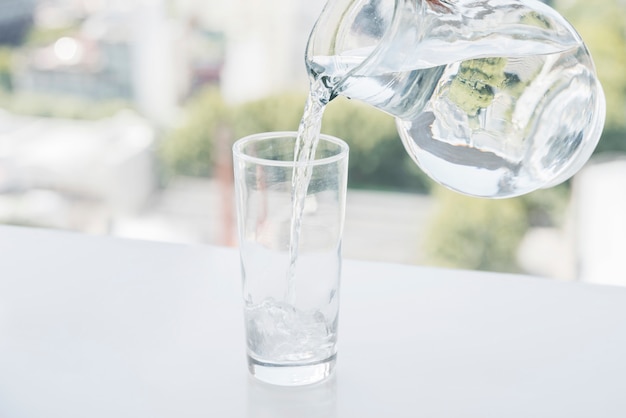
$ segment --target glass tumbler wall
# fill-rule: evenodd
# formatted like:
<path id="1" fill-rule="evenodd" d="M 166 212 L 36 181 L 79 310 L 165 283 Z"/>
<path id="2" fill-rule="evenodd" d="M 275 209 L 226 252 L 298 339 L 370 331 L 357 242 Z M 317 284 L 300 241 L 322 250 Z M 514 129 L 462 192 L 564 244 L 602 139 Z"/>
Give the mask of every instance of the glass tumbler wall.
<path id="1" fill-rule="evenodd" d="M 299 385 L 317 382 L 330 375 L 335 364 L 339 303 L 339 288 L 341 269 L 341 243 L 344 220 L 347 179 L 348 147 L 342 140 L 321 134 L 315 156 L 308 162 L 294 162 L 296 132 L 274 132 L 248 136 L 237 141 L 233 147 L 244 305 L 249 369 L 252 375 L 266 382 L 283 385 Z M 303 181 L 308 184 L 302 206 L 299 210 L 294 188 Z"/>

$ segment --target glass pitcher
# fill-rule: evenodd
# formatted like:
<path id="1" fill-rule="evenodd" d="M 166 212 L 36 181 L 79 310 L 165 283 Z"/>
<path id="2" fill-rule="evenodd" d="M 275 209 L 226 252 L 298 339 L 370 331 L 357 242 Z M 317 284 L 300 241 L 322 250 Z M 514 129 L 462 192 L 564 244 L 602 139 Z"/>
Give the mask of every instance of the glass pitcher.
<path id="1" fill-rule="evenodd" d="M 311 33 L 306 52 L 306 65 L 312 79 L 322 81 L 333 97 L 340 95 L 363 101 L 394 116 L 400 137 L 408 153 L 421 168 L 436 181 L 458 192 L 480 197 L 499 198 L 516 196 L 565 181 L 581 168 L 595 149 L 603 128 L 605 115 L 605 99 L 589 52 L 574 28 L 552 8 L 536 0 L 329 0 Z"/>

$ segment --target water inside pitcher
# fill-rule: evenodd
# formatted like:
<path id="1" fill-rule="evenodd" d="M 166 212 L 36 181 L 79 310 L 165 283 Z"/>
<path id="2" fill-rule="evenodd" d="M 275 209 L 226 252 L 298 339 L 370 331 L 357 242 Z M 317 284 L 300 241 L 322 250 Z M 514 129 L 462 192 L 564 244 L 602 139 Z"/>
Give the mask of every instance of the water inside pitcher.
<path id="1" fill-rule="evenodd" d="M 433 179 L 455 191 L 475 196 L 493 198 L 512 197 L 563 182 L 577 172 L 590 157 L 601 135 L 605 116 L 605 99 L 589 52 L 574 28 L 552 8 L 536 0 L 329 0 L 310 35 L 306 53 L 307 68 L 313 80 L 321 80 L 333 97 L 340 95 L 363 101 L 394 116 L 400 137 L 413 160 Z"/>

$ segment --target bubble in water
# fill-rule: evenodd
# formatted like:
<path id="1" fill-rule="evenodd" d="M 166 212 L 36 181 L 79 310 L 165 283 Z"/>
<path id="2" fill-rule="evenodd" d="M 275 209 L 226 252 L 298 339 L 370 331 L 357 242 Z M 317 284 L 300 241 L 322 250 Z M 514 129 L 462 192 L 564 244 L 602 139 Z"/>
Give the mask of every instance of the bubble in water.
<path id="1" fill-rule="evenodd" d="M 248 346 L 253 356 L 260 360 L 269 359 L 273 362 L 281 361 L 286 363 L 303 362 L 309 362 L 326 359 L 331 356 L 334 344 L 335 334 L 327 324 L 324 316 L 320 311 L 308 312 L 300 311 L 288 303 L 268 298 L 258 305 L 246 308 L 246 321 L 248 340 Z"/>

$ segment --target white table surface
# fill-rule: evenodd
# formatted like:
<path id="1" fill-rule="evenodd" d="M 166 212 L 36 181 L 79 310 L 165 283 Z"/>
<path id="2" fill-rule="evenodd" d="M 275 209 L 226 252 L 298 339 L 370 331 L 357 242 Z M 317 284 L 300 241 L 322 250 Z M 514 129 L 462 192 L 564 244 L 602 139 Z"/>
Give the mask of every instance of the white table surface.
<path id="1" fill-rule="evenodd" d="M 300 388 L 276 388 L 250 379 L 246 370 L 238 256 L 236 249 L 168 244 L 98 237 L 56 231 L 0 226 L 0 418 L 280 417 L 626 418 L 626 289 L 549 281 L 545 279 L 345 260 L 343 277 L 338 365 L 334 378 L 320 385 Z"/>

